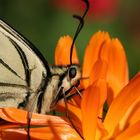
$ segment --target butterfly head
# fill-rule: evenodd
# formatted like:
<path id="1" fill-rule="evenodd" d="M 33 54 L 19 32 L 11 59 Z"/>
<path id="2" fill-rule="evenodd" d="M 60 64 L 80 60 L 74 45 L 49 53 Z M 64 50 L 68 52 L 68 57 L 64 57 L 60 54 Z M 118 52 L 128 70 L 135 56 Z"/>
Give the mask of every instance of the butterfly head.
<path id="1" fill-rule="evenodd" d="M 77 84 L 81 77 L 81 70 L 79 65 L 75 65 L 73 64 L 69 66 L 67 70 L 66 74 L 62 82 L 62 87 L 64 87 L 64 90 L 65 92 L 72 87 Z"/>
<path id="2" fill-rule="evenodd" d="M 55 88 L 57 85 L 57 90 L 54 95 L 53 98 L 50 108 L 52 109 L 50 110 L 54 109 L 58 101 L 64 97 L 64 94 L 62 93 L 65 93 L 65 95 L 69 94 L 69 91 L 71 91 L 71 89 L 75 86 L 79 85 L 79 82 L 81 78 L 81 70 L 80 66 L 76 64 L 71 64 L 73 65 L 63 66 L 55 66 L 51 68 L 51 72 L 53 73 L 53 78 L 55 82 L 52 83 L 56 83 L 56 84 Z"/>

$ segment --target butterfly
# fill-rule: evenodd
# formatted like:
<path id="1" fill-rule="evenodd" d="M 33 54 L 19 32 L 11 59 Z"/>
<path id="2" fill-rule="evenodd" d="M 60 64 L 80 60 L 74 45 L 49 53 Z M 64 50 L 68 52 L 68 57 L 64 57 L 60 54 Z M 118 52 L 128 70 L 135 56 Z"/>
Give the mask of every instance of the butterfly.
<path id="1" fill-rule="evenodd" d="M 43 56 L 36 47 L 17 32 L 7 24 L 0 19 L 0 74 L 1 72 L 0 79 L 0 107 L 14 107 L 31 111 L 33 107 L 33 112 L 42 113 L 40 114 L 45 114 L 50 111 L 59 99 L 62 94 L 66 92 L 72 87 L 74 83 L 80 79 L 81 75 L 80 67 L 74 64 L 67 66 L 49 66 L 47 62 Z"/>

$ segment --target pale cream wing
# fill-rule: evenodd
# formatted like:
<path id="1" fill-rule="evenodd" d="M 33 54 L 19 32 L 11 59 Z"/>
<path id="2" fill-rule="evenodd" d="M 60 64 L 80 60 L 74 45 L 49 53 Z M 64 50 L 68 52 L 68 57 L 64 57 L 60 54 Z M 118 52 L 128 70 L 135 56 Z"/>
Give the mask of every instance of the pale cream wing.
<path id="1" fill-rule="evenodd" d="M 25 98 L 29 98 L 29 96 L 35 97 L 34 96 L 33 94 L 35 94 L 42 88 L 44 89 L 47 83 L 47 81 L 44 85 L 44 80 L 50 72 L 49 67 L 47 62 L 41 54 L 33 45 L 14 30 L 11 27 L 1 20 L 0 21 L 0 107 L 11 106 L 18 107 L 19 104 L 26 100 Z"/>

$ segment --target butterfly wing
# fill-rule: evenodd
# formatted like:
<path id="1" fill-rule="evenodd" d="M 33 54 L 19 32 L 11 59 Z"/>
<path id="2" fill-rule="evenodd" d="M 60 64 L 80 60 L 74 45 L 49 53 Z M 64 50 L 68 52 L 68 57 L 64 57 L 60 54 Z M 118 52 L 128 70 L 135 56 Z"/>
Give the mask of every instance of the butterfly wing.
<path id="1" fill-rule="evenodd" d="M 40 90 L 45 90 L 45 86 L 47 85 L 47 80 L 43 80 L 50 75 L 50 70 L 47 62 L 38 50 L 33 45 L 17 32 L 13 29 L 7 24 L 1 20 L 0 21 L 0 107 L 25 107 L 30 99 L 28 98 L 33 99 Z"/>

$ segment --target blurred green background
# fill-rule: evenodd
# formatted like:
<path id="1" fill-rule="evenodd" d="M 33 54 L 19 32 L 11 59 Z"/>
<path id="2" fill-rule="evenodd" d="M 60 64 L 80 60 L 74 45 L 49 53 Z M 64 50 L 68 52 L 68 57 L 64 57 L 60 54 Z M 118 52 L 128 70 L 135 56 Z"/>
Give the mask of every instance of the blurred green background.
<path id="1" fill-rule="evenodd" d="M 60 36 L 69 34 L 73 37 L 78 23 L 71 15 L 81 13 L 81 10 L 77 9 L 81 6 L 81 3 L 77 4 L 73 3 L 76 8 L 71 7 L 67 7 L 65 2 L 60 0 L 0 0 L 0 18 L 7 22 L 32 42 L 35 46 L 39 48 L 50 64 L 54 64 L 54 49 Z M 82 63 L 83 53 L 84 55 L 84 50 L 90 38 L 96 31 L 101 30 L 108 31 L 112 37 L 118 37 L 121 41 L 126 51 L 127 56 L 128 60 L 130 75 L 132 77 L 139 71 L 140 67 L 140 16 L 139 18 L 140 12 L 140 0 L 111 0 L 113 1 L 117 1 L 116 5 L 106 13 L 100 8 L 96 7 L 96 3 L 92 8 L 93 9 L 86 19 L 85 25 L 83 29 L 77 39 L 76 44 L 78 50 L 78 54 Z M 108 0 L 99 0 L 103 7 Z M 96 10 L 94 14 L 94 6 Z M 107 8 L 104 10 L 108 10 Z"/>

